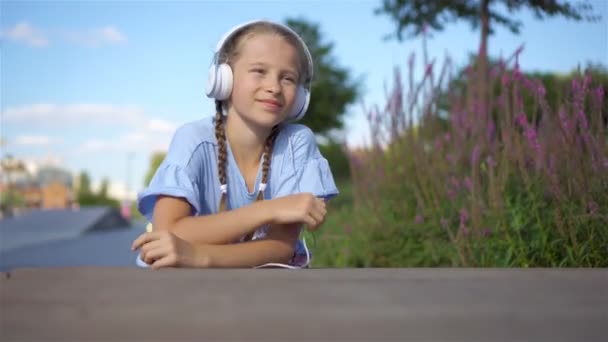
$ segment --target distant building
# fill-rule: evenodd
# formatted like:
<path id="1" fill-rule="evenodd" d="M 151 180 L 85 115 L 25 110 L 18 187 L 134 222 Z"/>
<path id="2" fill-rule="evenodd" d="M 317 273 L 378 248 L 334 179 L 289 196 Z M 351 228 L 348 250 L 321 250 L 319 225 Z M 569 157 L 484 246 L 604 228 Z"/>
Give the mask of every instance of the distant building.
<path id="1" fill-rule="evenodd" d="M 36 168 L 34 173 L 30 172 L 23 161 L 8 157 L 1 160 L 0 165 L 0 193 L 2 193 L 2 206 L 3 216 L 30 209 L 59 209 L 72 208 L 75 201 L 75 193 L 73 185 L 72 175 L 69 171 L 57 166 L 43 165 Z"/>
<path id="2" fill-rule="evenodd" d="M 56 167 L 45 166 L 39 169 L 37 176 L 37 181 L 39 185 L 41 193 L 41 208 L 46 209 L 60 209 L 71 208 L 76 199 L 74 194 L 73 179 L 72 175 L 69 171 Z"/>

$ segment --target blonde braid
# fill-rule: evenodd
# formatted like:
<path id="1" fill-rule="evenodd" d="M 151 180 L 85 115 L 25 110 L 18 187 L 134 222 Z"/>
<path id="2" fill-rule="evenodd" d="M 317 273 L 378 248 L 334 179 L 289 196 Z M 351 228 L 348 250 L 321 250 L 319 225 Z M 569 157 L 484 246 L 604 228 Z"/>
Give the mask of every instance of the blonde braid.
<path id="1" fill-rule="evenodd" d="M 226 140 L 223 117 L 222 112 L 222 102 L 218 100 L 215 101 L 216 106 L 215 127 L 215 134 L 218 146 L 218 170 L 220 185 L 227 186 L 227 182 L 226 169 L 227 165 L 226 161 L 227 159 Z M 227 206 L 227 192 L 222 190 L 219 206 L 219 212 L 225 211 Z"/>

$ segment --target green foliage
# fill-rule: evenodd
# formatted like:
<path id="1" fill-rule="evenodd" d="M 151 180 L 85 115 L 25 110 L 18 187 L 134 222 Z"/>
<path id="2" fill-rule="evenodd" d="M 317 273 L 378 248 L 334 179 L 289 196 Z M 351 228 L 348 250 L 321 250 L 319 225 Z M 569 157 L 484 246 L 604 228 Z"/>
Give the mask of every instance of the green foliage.
<path id="1" fill-rule="evenodd" d="M 77 192 L 77 201 L 80 206 L 110 206 L 116 208 L 120 208 L 120 203 L 119 201 L 108 196 L 108 190 L 109 182 L 107 179 L 103 179 L 98 193 L 93 192 L 91 188 L 91 183 L 89 175 L 86 171 L 82 171 L 79 178 L 80 182 Z"/>
<path id="2" fill-rule="evenodd" d="M 90 178 L 87 172 L 83 171 L 82 171 L 79 178 L 79 183 L 77 197 L 79 198 L 89 196 L 92 192 L 91 187 L 91 183 Z"/>
<path id="3" fill-rule="evenodd" d="M 2 207 L 15 208 L 23 207 L 25 204 L 25 199 L 19 194 L 14 191 L 9 190 L 1 192 L 0 195 L 0 206 Z"/>
<path id="4" fill-rule="evenodd" d="M 482 18 L 480 9 L 483 2 L 487 7 L 488 19 L 490 23 L 488 33 L 492 35 L 494 24 L 504 26 L 514 33 L 519 33 L 521 22 L 513 18 L 514 13 L 526 8 L 532 11 L 538 19 L 560 15 L 573 20 L 595 20 L 599 17 L 592 13 L 592 6 L 586 2 L 573 3 L 552 1 L 537 1 L 533 0 L 521 1 L 504 0 L 498 1 L 481 1 L 477 0 L 451 1 L 383 0 L 382 6 L 375 10 L 375 14 L 381 14 L 389 16 L 397 25 L 396 32 L 392 35 L 400 41 L 404 39 L 404 32 L 407 37 L 417 36 L 428 28 L 438 31 L 442 31 L 445 25 L 456 20 L 468 21 L 475 30 L 480 26 Z M 507 13 L 501 13 L 494 7 L 500 3 Z"/>
<path id="5" fill-rule="evenodd" d="M 150 182 L 154 175 L 156 171 L 165 158 L 167 153 L 163 152 L 155 152 L 151 157 L 150 161 L 150 165 L 147 172 L 146 173 L 144 181 L 144 185 L 147 186 Z"/>
<path id="6" fill-rule="evenodd" d="M 349 70 L 339 65 L 333 55 L 333 43 L 325 42 L 318 24 L 301 19 L 290 18 L 286 20 L 286 24 L 299 34 L 307 44 L 313 58 L 314 68 L 314 75 L 311 87 L 311 99 L 305 118 L 300 122 L 307 126 L 317 134 L 322 136 L 334 129 L 339 129 L 343 127 L 343 117 L 347 106 L 353 103 L 357 98 L 360 92 L 360 83 L 352 79 Z"/>
<path id="7" fill-rule="evenodd" d="M 325 144 L 319 144 L 319 149 L 322 155 L 327 159 L 331 169 L 333 175 L 336 180 L 350 180 L 350 163 L 347 154 L 345 150 L 346 146 L 334 140 L 330 139 Z"/>
<path id="8" fill-rule="evenodd" d="M 489 111 L 484 111 L 469 90 L 477 86 L 475 77 L 461 78 L 459 87 L 449 87 L 450 93 L 442 97 L 436 96 L 441 87 L 432 87 L 435 92 L 418 94 L 419 99 L 405 98 L 427 105 L 412 114 L 420 119 L 403 128 L 390 126 L 403 121 L 386 119 L 408 114 L 409 102 L 369 116 L 373 132 L 387 132 L 380 142 L 364 151 L 350 151 L 352 178 L 351 207 L 330 205 L 331 214 L 318 239 L 313 266 L 380 267 L 450 266 L 499 267 L 608 267 L 608 177 L 608 130 L 606 117 L 605 68 L 596 67 L 562 76 L 544 74 L 537 78 L 522 74 L 517 68 L 497 67 L 489 80 L 492 90 Z M 402 84 L 395 84 L 389 102 L 396 103 L 394 97 L 409 94 Z M 441 117 L 433 101 L 445 101 L 448 121 Z M 429 79 L 423 78 L 421 88 L 427 88 Z"/>

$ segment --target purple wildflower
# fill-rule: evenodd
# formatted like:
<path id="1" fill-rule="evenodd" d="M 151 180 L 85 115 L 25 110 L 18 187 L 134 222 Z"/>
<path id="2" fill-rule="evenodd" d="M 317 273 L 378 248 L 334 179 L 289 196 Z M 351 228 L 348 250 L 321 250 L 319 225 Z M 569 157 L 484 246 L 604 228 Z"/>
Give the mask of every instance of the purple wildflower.
<path id="1" fill-rule="evenodd" d="M 539 151 L 540 149 L 540 145 L 538 140 L 538 136 L 536 130 L 532 127 L 528 127 L 526 130 L 526 136 L 530 145 L 535 151 Z"/>
<path id="2" fill-rule="evenodd" d="M 413 52 L 409 55 L 408 62 L 408 66 L 410 70 L 412 70 L 415 59 L 415 53 Z"/>
<path id="3" fill-rule="evenodd" d="M 587 208 L 590 215 L 595 216 L 597 213 L 599 208 L 597 203 L 593 201 L 589 201 L 587 204 Z"/>
<path id="4" fill-rule="evenodd" d="M 446 154 L 446 160 L 450 162 L 451 164 L 455 164 L 456 160 L 455 156 L 452 154 Z"/>
<path id="5" fill-rule="evenodd" d="M 502 85 L 506 87 L 509 83 L 510 82 L 509 73 L 507 72 L 505 72 L 502 77 Z"/>
<path id="6" fill-rule="evenodd" d="M 423 24 L 421 28 L 421 32 L 424 34 L 426 34 L 428 31 L 428 24 L 427 22 L 423 22 Z"/>
<path id="7" fill-rule="evenodd" d="M 415 222 L 416 224 L 420 224 L 424 222 L 424 219 L 422 215 L 418 214 L 417 214 L 415 218 Z"/>
<path id="8" fill-rule="evenodd" d="M 491 168 L 494 168 L 497 164 L 494 160 L 492 156 L 490 155 L 489 154 L 486 158 L 487 165 Z"/>
<path id="9" fill-rule="evenodd" d="M 428 76 L 433 72 L 433 63 L 429 63 L 429 65 L 428 63 L 425 69 L 425 75 Z"/>
<path id="10" fill-rule="evenodd" d="M 435 145 L 435 149 L 440 150 L 442 146 L 442 142 L 441 137 L 437 137 L 435 140 L 434 145 Z"/>
<path id="11" fill-rule="evenodd" d="M 475 145 L 471 155 L 471 163 L 474 167 L 478 163 L 480 155 L 480 149 L 479 145 Z"/>
<path id="12" fill-rule="evenodd" d="M 595 96 L 601 99 L 604 97 L 604 90 L 602 86 L 600 84 L 595 90 Z"/>
<path id="13" fill-rule="evenodd" d="M 499 65 L 496 65 L 492 67 L 490 71 L 490 77 L 492 80 L 496 79 L 496 78 L 499 74 L 501 69 Z"/>
<path id="14" fill-rule="evenodd" d="M 591 82 L 591 75 L 590 73 L 586 73 L 586 74 L 583 81 L 583 90 L 589 89 L 588 88 L 588 87 Z"/>
<path id="15" fill-rule="evenodd" d="M 463 183 L 466 188 L 470 191 L 472 191 L 473 185 L 472 180 L 468 176 L 464 179 Z"/>
<path id="16" fill-rule="evenodd" d="M 579 124 L 579 125 L 582 130 L 586 130 L 588 126 L 588 123 L 587 118 L 585 114 L 582 110 L 578 110 L 580 111 L 577 111 L 577 117 Z"/>
<path id="17" fill-rule="evenodd" d="M 544 86 L 540 80 L 537 84 L 537 91 L 536 89 L 537 94 L 541 97 L 544 97 L 546 94 L 546 90 Z"/>
<path id="18" fill-rule="evenodd" d="M 455 176 L 451 176 L 450 179 L 450 183 L 454 188 L 458 189 L 460 186 L 460 184 L 458 180 Z"/>
<path id="19" fill-rule="evenodd" d="M 465 208 L 461 208 L 460 213 L 460 223 L 461 225 L 465 225 L 469 219 L 469 215 L 467 210 Z"/>
<path id="20" fill-rule="evenodd" d="M 490 119 L 488 122 L 486 129 L 487 134 L 487 138 L 489 141 L 493 141 L 495 136 L 495 126 L 494 122 Z"/>
<path id="21" fill-rule="evenodd" d="M 527 127 L 527 119 L 525 114 L 521 113 L 515 117 L 515 120 L 518 125 L 520 125 L 520 127 L 525 128 Z"/>
<path id="22" fill-rule="evenodd" d="M 452 188 L 448 189 L 447 194 L 449 199 L 451 200 L 455 199 L 456 195 L 456 190 L 455 192 Z"/>
<path id="23" fill-rule="evenodd" d="M 561 107 L 558 114 L 560 119 L 560 123 L 561 125 L 563 130 L 569 135 L 570 131 L 570 124 L 567 116 L 564 107 Z"/>

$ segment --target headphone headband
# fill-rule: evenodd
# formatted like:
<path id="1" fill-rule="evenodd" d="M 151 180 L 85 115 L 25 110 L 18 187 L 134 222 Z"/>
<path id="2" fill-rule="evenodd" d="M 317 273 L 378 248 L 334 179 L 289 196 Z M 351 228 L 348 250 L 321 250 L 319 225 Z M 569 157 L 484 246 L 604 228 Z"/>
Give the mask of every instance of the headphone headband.
<path id="1" fill-rule="evenodd" d="M 278 29 L 294 37 L 306 55 L 308 76 L 298 86 L 291 113 L 289 115 L 289 120 L 297 121 L 303 118 L 307 110 L 310 100 L 310 91 L 313 74 L 313 60 L 307 46 L 301 37 L 294 31 L 285 25 L 265 20 L 254 20 L 236 26 L 226 33 L 218 43 L 215 50 L 213 63 L 209 69 L 206 91 L 207 96 L 221 101 L 229 98 L 232 88 L 233 76 L 231 67 L 224 61 L 219 61 L 220 55 L 227 41 L 231 40 L 237 33 L 250 26 L 261 23 L 269 25 Z"/>
<path id="2" fill-rule="evenodd" d="M 305 53 L 307 61 L 308 80 L 307 78 L 306 82 L 308 83 L 312 81 L 314 68 L 313 65 L 313 60 L 310 52 L 305 42 L 294 30 L 289 27 L 285 25 L 267 20 L 261 19 L 257 19 L 259 20 L 254 20 L 240 24 L 234 27 L 224 35 L 216 45 L 215 54 L 217 61 L 217 57 L 222 50 L 227 41 L 228 41 L 235 35 L 239 32 L 251 25 L 263 23 L 278 27 L 292 35 L 298 42 L 300 46 Z"/>

